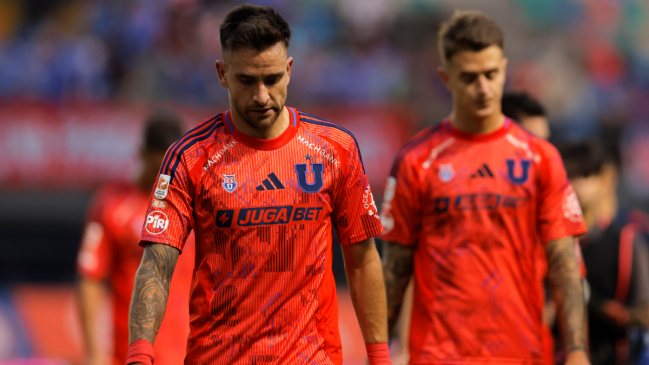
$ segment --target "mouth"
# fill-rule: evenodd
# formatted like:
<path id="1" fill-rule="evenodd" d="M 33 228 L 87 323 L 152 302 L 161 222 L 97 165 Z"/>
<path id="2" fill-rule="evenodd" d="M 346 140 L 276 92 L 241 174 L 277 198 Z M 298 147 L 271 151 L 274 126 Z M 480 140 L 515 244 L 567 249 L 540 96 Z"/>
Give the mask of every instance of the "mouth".
<path id="1" fill-rule="evenodd" d="M 476 103 L 476 105 L 480 108 L 484 108 L 489 106 L 490 105 L 490 101 L 488 100 L 478 100 Z"/>
<path id="2" fill-rule="evenodd" d="M 254 109 L 250 110 L 251 112 L 255 114 L 265 116 L 263 115 L 268 115 L 272 114 L 273 110 L 273 108 L 257 108 L 259 109 Z"/>

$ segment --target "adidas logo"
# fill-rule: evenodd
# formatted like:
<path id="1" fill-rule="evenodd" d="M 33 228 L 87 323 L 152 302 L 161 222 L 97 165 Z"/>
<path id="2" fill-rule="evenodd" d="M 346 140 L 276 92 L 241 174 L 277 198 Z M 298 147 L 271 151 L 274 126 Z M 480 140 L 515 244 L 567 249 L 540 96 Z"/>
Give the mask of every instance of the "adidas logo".
<path id="1" fill-rule="evenodd" d="M 488 177 L 493 178 L 494 176 L 487 164 L 483 164 L 483 166 L 478 169 L 477 172 L 471 175 L 471 178 L 484 177 Z"/>
<path id="2" fill-rule="evenodd" d="M 268 179 L 263 180 L 261 185 L 257 186 L 256 189 L 258 191 L 282 189 L 285 189 L 285 187 L 278 178 L 275 173 L 272 173 L 268 175 Z"/>

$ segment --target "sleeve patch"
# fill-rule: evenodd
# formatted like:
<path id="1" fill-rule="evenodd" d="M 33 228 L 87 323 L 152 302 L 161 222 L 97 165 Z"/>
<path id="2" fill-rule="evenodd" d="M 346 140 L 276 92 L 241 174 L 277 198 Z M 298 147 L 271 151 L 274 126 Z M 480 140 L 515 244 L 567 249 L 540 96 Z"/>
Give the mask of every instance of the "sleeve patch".
<path id="1" fill-rule="evenodd" d="M 161 173 L 159 176 L 159 180 L 156 186 L 155 192 L 154 195 L 157 199 L 164 200 L 166 197 L 168 193 L 169 185 L 171 179 L 171 175 L 163 174 Z"/>
<path id="2" fill-rule="evenodd" d="M 564 217 L 570 221 L 575 223 L 583 221 L 583 216 L 581 208 L 577 197 L 572 186 L 573 185 L 568 185 L 564 190 L 562 206 L 563 208 Z"/>

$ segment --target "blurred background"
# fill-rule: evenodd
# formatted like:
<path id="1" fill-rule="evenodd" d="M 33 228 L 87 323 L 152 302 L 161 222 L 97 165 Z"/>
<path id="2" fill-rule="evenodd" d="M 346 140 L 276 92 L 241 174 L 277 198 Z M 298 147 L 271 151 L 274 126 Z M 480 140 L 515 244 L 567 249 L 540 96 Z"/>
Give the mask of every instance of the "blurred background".
<path id="1" fill-rule="evenodd" d="M 218 28 L 226 12 L 241 1 L 185 0 L 0 0 L 0 361 L 9 364 L 82 364 L 84 357 L 74 289 L 75 265 L 86 207 L 93 191 L 106 182 L 131 179 L 138 171 L 137 156 L 144 117 L 158 106 L 173 109 L 182 116 L 187 129 L 228 108 L 227 92 L 219 86 L 213 62 L 221 57 Z M 253 2 L 274 7 L 287 19 L 294 33 L 289 52 L 295 60 L 287 104 L 343 125 L 354 133 L 361 147 L 371 185 L 379 206 L 393 155 L 414 133 L 440 120 L 451 111 L 450 96 L 437 76 L 438 59 L 436 33 L 440 23 L 456 9 L 479 9 L 496 20 L 505 33 L 505 55 L 510 59 L 506 90 L 525 91 L 541 100 L 547 109 L 554 142 L 604 136 L 608 145 L 619 147 L 622 164 L 621 202 L 628 207 L 649 208 L 649 2 L 640 0 L 273 0 Z M 341 291 L 341 330 L 345 347 L 345 363 L 363 363 L 364 350 L 345 284 L 342 262 L 339 251 L 333 265 Z"/>

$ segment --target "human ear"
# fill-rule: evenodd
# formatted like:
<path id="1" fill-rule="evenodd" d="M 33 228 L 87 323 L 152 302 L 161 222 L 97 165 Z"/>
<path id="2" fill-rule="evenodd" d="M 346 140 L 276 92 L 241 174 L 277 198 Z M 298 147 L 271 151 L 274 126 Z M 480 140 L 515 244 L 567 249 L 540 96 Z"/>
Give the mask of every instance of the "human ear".
<path id="1" fill-rule="evenodd" d="M 224 61 L 218 60 L 215 62 L 215 66 L 217 70 L 220 85 L 224 88 L 228 88 L 228 84 L 227 79 L 225 75 L 227 70 L 227 67 Z"/>
<path id="2" fill-rule="evenodd" d="M 444 67 L 440 66 L 437 71 L 438 71 L 438 75 L 444 84 L 445 84 L 446 88 L 450 90 L 449 85 L 449 77 L 448 73 Z"/>
<path id="3" fill-rule="evenodd" d="M 287 85 L 290 81 L 291 71 L 293 62 L 293 58 L 291 57 L 289 57 L 286 61 L 287 79 Z"/>

